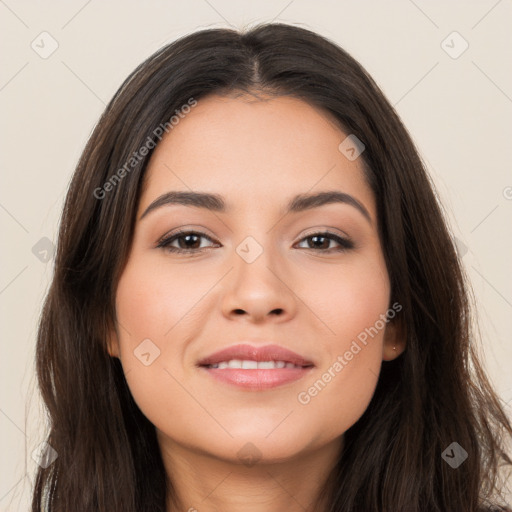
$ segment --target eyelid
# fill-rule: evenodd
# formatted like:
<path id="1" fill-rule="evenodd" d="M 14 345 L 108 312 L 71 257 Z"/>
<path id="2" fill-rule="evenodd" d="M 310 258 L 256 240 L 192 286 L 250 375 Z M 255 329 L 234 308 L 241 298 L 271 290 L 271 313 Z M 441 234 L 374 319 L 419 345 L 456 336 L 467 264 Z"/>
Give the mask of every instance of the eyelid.
<path id="1" fill-rule="evenodd" d="M 318 228 L 313 228 L 306 230 L 305 234 L 301 235 L 301 240 L 306 237 L 321 233 L 334 235 L 345 238 L 348 240 L 352 240 L 349 234 L 338 228 L 324 227 Z"/>
<path id="2" fill-rule="evenodd" d="M 182 234 L 187 234 L 191 233 L 199 235 L 204 237 L 208 239 L 213 242 L 214 238 L 212 234 L 208 234 L 209 230 L 202 226 L 198 226 L 199 229 L 193 226 L 188 226 L 186 227 L 178 228 L 165 233 L 162 237 L 160 237 L 156 243 L 157 247 L 161 242 L 169 240 L 172 237 Z"/>

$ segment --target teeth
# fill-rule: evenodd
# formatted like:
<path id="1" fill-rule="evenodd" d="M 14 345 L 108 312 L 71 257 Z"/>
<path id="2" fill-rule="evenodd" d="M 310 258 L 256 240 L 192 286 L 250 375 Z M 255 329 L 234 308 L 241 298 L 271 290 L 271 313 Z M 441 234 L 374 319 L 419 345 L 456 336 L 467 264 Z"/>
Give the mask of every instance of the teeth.
<path id="1" fill-rule="evenodd" d="M 251 360 L 239 360 L 235 359 L 233 360 L 225 361 L 214 364 L 208 366 L 209 368 L 220 369 L 232 368 L 233 369 L 270 369 L 293 368 L 302 368 L 302 366 L 296 365 L 290 362 L 280 361 L 263 361 L 259 362 Z"/>

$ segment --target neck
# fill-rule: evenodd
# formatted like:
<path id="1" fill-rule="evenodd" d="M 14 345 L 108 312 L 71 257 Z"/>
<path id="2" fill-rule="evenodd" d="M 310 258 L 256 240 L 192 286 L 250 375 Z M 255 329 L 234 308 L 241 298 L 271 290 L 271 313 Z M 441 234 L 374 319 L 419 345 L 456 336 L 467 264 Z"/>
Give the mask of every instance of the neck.
<path id="1" fill-rule="evenodd" d="M 239 460 L 234 461 L 222 459 L 175 444 L 167 438 L 161 445 L 165 468 L 172 487 L 172 494 L 168 497 L 167 512 L 237 512 L 241 510 L 247 512 L 325 512 L 327 508 L 327 496 L 321 492 L 337 461 L 342 442 L 339 438 L 315 451 L 299 455 L 282 462 L 265 463 L 264 457 L 256 463 L 243 463 Z"/>

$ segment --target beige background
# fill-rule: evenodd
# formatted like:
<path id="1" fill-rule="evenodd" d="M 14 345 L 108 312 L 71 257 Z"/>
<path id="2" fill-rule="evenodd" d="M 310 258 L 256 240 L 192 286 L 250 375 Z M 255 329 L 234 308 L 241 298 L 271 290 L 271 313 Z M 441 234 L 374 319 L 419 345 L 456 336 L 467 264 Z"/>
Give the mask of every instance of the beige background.
<path id="1" fill-rule="evenodd" d="M 3 64 L 0 71 L 0 102 L 2 113 L 0 219 L 2 226 L 0 293 L 2 340 L 0 403 L 1 460 L 0 477 L 0 510 L 27 510 L 35 465 L 30 453 L 43 441 L 43 417 L 34 379 L 35 333 L 42 300 L 52 274 L 51 241 L 55 242 L 61 207 L 70 177 L 87 138 L 105 105 L 134 66 L 165 44 L 199 28 L 233 25 L 238 28 L 264 21 L 277 20 L 306 26 L 336 41 L 364 65 L 386 94 L 408 128 L 432 174 L 450 219 L 478 303 L 487 368 L 504 403 L 512 404 L 512 350 L 510 333 L 512 326 L 512 222 L 512 145 L 511 0 L 442 2 L 429 0 L 365 1 L 292 0 L 243 2 L 233 0 L 147 1 L 28 2 L 0 0 L 0 20 Z M 50 56 L 44 55 L 57 43 L 59 47 Z M 468 49 L 454 59 L 467 41 Z"/>

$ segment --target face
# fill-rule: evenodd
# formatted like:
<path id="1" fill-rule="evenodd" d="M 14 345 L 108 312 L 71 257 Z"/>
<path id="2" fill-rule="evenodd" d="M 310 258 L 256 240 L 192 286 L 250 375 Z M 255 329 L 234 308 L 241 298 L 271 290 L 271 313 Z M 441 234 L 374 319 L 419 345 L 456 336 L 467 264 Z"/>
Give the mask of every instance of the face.
<path id="1" fill-rule="evenodd" d="M 291 459 L 338 441 L 366 410 L 375 389 L 382 361 L 396 357 L 404 349 L 393 323 L 382 320 L 390 308 L 390 282 L 378 236 L 375 199 L 364 178 L 361 158 L 350 159 L 338 147 L 347 137 L 325 113 L 295 98 L 209 97 L 202 99 L 161 141 L 151 157 L 139 206 L 132 247 L 117 289 L 116 306 L 118 324 L 109 341 L 110 355 L 120 358 L 131 393 L 142 412 L 154 424 L 163 449 L 178 446 L 226 460 L 239 461 L 245 450 L 254 450 L 253 456 L 270 461 Z M 207 368 L 200 365 L 210 354 L 242 343 L 258 350 L 271 343 L 303 357 L 300 367 L 258 369 L 250 368 Z M 168 192 L 194 192 L 220 196 L 203 205 L 169 202 Z M 336 192 L 341 200 L 298 202 L 289 210 L 293 198 L 321 193 Z M 288 357 L 273 350 L 259 359 L 284 360 Z M 250 350 L 246 358 L 226 355 L 223 360 L 252 359 Z"/>

